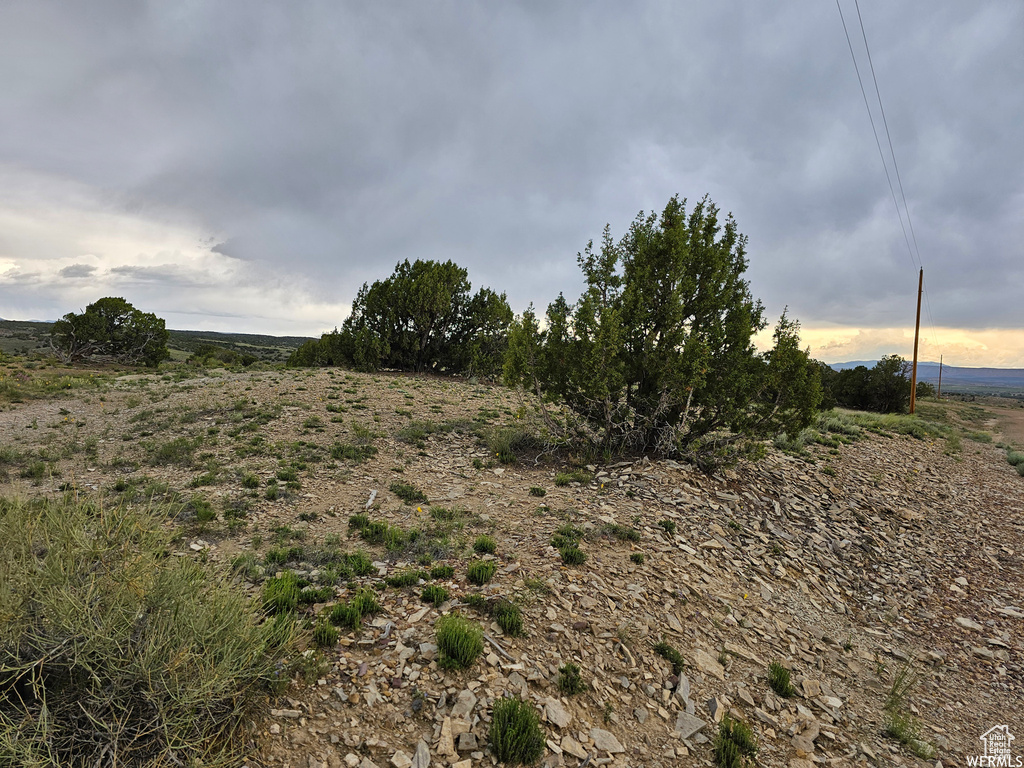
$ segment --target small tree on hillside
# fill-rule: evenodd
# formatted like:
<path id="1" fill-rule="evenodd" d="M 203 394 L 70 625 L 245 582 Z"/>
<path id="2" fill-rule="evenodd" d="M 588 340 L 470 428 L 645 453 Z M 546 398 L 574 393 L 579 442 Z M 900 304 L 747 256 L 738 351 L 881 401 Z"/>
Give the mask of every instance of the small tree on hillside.
<path id="1" fill-rule="evenodd" d="M 688 214 L 684 202 L 673 196 L 661 214 L 640 215 L 617 244 L 606 227 L 599 252 L 591 244 L 577 257 L 588 287 L 574 306 L 560 297 L 547 308 L 547 327 L 542 331 L 531 308 L 511 327 L 505 370 L 507 384 L 520 386 L 544 399 L 562 399 L 582 420 L 581 425 L 605 452 L 621 450 L 684 455 L 705 466 L 758 449 L 755 441 L 786 428 L 807 425 L 821 397 L 817 368 L 799 348 L 798 325 L 783 316 L 775 332 L 775 348 L 765 355 L 758 355 L 750 339 L 765 326 L 762 304 L 752 298 L 744 278 L 746 238 L 739 234 L 731 216 L 720 222 L 718 209 L 705 198 Z"/>
<path id="2" fill-rule="evenodd" d="M 154 366 L 170 356 L 167 347 L 169 334 L 165 327 L 165 321 L 154 314 L 140 312 L 122 298 L 107 297 L 89 305 L 82 314 L 69 313 L 53 325 L 50 332 L 50 346 L 62 361 L 67 362 L 84 361 L 95 355 L 108 356 L 127 364 L 144 364 Z"/>

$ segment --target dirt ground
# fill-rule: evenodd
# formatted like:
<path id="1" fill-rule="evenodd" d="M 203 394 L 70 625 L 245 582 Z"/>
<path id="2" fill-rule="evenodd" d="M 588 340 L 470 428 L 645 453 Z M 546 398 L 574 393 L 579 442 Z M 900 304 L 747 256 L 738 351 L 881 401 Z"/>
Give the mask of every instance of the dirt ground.
<path id="1" fill-rule="evenodd" d="M 1024 447 L 1024 403 L 1017 401 L 998 398 L 990 398 L 985 401 L 984 405 L 996 414 L 996 421 L 993 429 L 995 439 L 1018 448 Z"/>
<path id="2" fill-rule="evenodd" d="M 250 556 L 257 575 L 239 585 L 257 596 L 261 579 L 276 572 L 271 550 L 367 549 L 375 562 L 372 576 L 337 584 L 333 600 L 306 609 L 310 619 L 364 587 L 378 588 L 384 613 L 318 655 L 317 673 L 273 702 L 251 765 L 309 768 L 410 767 L 412 755 L 426 751 L 432 765 L 491 766 L 487 729 L 494 700 L 512 692 L 532 701 L 544 719 L 548 766 L 610 765 L 614 768 L 711 764 L 711 738 L 723 711 L 752 725 L 761 741 L 758 765 L 773 768 L 809 768 L 813 765 L 930 765 L 884 734 L 881 709 L 899 668 L 914 662 L 923 679 L 909 702 L 944 765 L 965 765 L 981 733 L 999 722 L 1024 733 L 1018 705 L 1024 695 L 1024 484 L 995 443 L 1024 447 L 1024 408 L 1012 401 L 928 403 L 926 409 L 965 432 L 961 449 L 946 440 L 864 432 L 856 441 L 810 444 L 806 456 L 772 450 L 764 461 L 708 477 L 674 461 L 639 460 L 583 468 L 553 461 L 503 463 L 486 437 L 503 430 L 534 429 L 529 409 L 507 389 L 447 379 L 323 370 L 131 376 L 66 397 L 17 403 L 0 414 L 0 493 L 26 497 L 95 492 L 130 503 L 153 497 L 211 504 L 213 522 L 185 522 L 179 553 L 226 569 L 236 556 Z M 493 640 L 481 661 L 464 673 L 438 666 L 433 622 L 455 610 L 483 621 Z M 418 586 L 384 588 L 380 579 L 432 564 L 452 565 L 456 573 L 439 582 L 452 594 L 440 607 L 423 603 Z M 369 544 L 348 520 L 356 512 L 437 543 L 431 553 Z M 522 608 L 526 633 L 513 636 L 469 608 L 470 595 L 509 599 Z M 567 567 L 550 541 L 567 522 L 584 530 L 585 567 Z M 764 683 L 768 661 L 790 668 L 801 695 L 783 700 Z M 567 661 L 582 667 L 590 690 L 572 699 L 558 694 L 559 668 Z M 493 581 L 477 588 L 466 579 L 468 564 L 480 556 L 498 567 Z M 682 675 L 653 649 L 666 639 L 685 659 Z M 320 571 L 310 559 L 287 564 L 312 582 Z M 495 554 L 478 554 L 474 539 L 487 534 L 498 543 Z M 682 737 L 693 709 L 704 729 Z M 422 490 L 422 502 L 402 497 L 405 490 Z"/>

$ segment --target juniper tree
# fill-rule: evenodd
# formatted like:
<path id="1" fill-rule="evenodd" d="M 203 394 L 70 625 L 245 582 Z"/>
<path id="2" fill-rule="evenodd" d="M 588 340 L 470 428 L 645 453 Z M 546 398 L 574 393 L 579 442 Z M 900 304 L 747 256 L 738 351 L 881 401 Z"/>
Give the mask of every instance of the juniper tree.
<path id="1" fill-rule="evenodd" d="M 782 429 L 808 424 L 821 395 L 817 369 L 799 347 L 798 324 L 783 315 L 775 331 L 775 347 L 759 355 L 751 338 L 766 326 L 762 304 L 753 298 L 745 278 L 747 241 L 730 215 L 721 220 L 718 208 L 705 197 L 687 214 L 685 201 L 673 196 L 660 215 L 640 213 L 622 239 L 615 243 L 607 226 L 598 251 L 591 242 L 577 258 L 587 285 L 579 300 L 570 306 L 561 295 L 548 308 L 543 331 L 531 308 L 512 324 L 504 371 L 507 384 L 524 388 L 542 399 L 563 401 L 602 450 L 684 455 L 705 466 L 758 450 L 758 440 Z"/>

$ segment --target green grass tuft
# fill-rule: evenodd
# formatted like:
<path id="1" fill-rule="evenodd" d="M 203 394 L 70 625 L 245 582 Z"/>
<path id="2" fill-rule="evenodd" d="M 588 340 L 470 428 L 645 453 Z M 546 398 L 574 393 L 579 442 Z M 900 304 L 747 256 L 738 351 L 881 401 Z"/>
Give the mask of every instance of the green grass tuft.
<path id="1" fill-rule="evenodd" d="M 385 579 L 385 583 L 390 587 L 399 588 L 414 586 L 421 580 L 426 580 L 430 574 L 421 570 L 407 570 L 390 576 Z"/>
<path id="2" fill-rule="evenodd" d="M 443 564 L 433 565 L 430 571 L 430 577 L 433 579 L 449 579 L 453 577 L 455 570 L 453 566 Z"/>
<path id="3" fill-rule="evenodd" d="M 483 631 L 480 625 L 467 619 L 456 613 L 439 618 L 435 625 L 436 642 L 439 650 L 439 665 L 444 669 L 462 669 L 470 667 L 483 651 Z"/>
<path id="4" fill-rule="evenodd" d="M 667 660 L 672 664 L 674 674 L 678 674 L 682 671 L 684 660 L 679 651 L 665 641 L 661 641 L 654 646 L 655 652 Z"/>
<path id="5" fill-rule="evenodd" d="M 715 765 L 719 768 L 742 768 L 755 763 L 755 759 L 758 749 L 758 740 L 747 724 L 733 720 L 727 714 L 721 722 L 713 743 Z"/>
<path id="6" fill-rule="evenodd" d="M 769 666 L 768 675 L 768 684 L 775 693 L 784 698 L 789 698 L 795 695 L 796 691 L 791 684 L 790 679 L 790 671 L 777 662 L 771 662 Z"/>
<path id="7" fill-rule="evenodd" d="M 491 608 L 491 615 L 504 633 L 511 636 L 521 636 L 525 635 L 523 614 L 519 607 L 507 599 L 499 599 Z"/>
<path id="8" fill-rule="evenodd" d="M 320 648 L 332 647 L 337 644 L 339 637 L 339 631 L 328 621 L 321 620 L 315 626 L 312 637 L 315 644 Z"/>
<path id="9" fill-rule="evenodd" d="M 545 740 L 544 733 L 540 726 L 537 711 L 531 704 L 516 697 L 506 697 L 496 701 L 492 709 L 492 718 L 488 737 L 491 750 L 498 761 L 507 765 L 531 765 L 537 762 L 545 752 Z"/>
<path id="10" fill-rule="evenodd" d="M 567 663 L 559 668 L 559 675 L 557 681 L 559 691 L 565 695 L 572 696 L 584 692 L 588 687 L 582 677 L 580 667 L 571 663 Z"/>
<path id="11" fill-rule="evenodd" d="M 412 504 L 424 502 L 428 500 L 426 494 L 411 484 L 399 482 L 390 483 L 389 490 L 408 504 Z"/>
<path id="12" fill-rule="evenodd" d="M 280 577 L 273 577 L 266 580 L 262 588 L 262 596 L 264 609 L 270 614 L 280 614 L 294 611 L 298 605 L 300 590 L 299 582 L 295 574 L 290 571 L 284 571 Z"/>
<path id="13" fill-rule="evenodd" d="M 449 595 L 448 590 L 438 585 L 427 585 L 422 591 L 421 596 L 424 601 L 433 604 L 435 607 L 439 606 L 447 600 Z"/>
<path id="14" fill-rule="evenodd" d="M 496 563 L 489 561 L 478 560 L 471 562 L 467 569 L 467 580 L 474 585 L 481 586 L 487 583 L 493 578 L 497 571 L 497 567 Z"/>
<path id="15" fill-rule="evenodd" d="M 494 554 L 498 545 L 493 537 L 486 535 L 481 535 L 473 542 L 473 550 L 479 554 Z"/>
<path id="16" fill-rule="evenodd" d="M 565 565 L 572 566 L 581 565 L 587 561 L 587 554 L 575 546 L 571 545 L 558 549 L 562 560 Z"/>

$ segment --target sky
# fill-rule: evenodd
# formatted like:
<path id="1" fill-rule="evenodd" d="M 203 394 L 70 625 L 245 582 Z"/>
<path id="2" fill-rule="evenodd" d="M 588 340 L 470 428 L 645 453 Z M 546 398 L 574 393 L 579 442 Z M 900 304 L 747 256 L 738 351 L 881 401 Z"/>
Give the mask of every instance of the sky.
<path id="1" fill-rule="evenodd" d="M 582 284 L 575 256 L 608 225 L 620 237 L 640 211 L 661 210 L 672 195 L 714 201 L 748 235 L 749 284 L 773 321 L 787 306 L 813 356 L 830 363 L 912 353 L 918 265 L 926 270 L 921 358 L 966 366 L 1024 367 L 1024 4 L 1018 1 L 906 3 L 860 0 L 860 11 L 889 131 L 884 131 L 854 0 L 840 1 L 885 155 L 891 141 L 899 172 L 887 161 L 900 211 L 905 197 L 913 233 L 897 213 L 836 3 L 815 0 L 787 2 L 487 2 L 420 0 L 377 2 L 182 2 L 5 0 L 0 12 L 0 318 L 51 320 L 111 294 L 166 319 L 171 328 L 314 336 L 341 324 L 361 283 L 387 277 L 402 259 L 451 259 L 467 269 L 473 286 L 505 291 L 514 310 L 579 296 Z"/>

